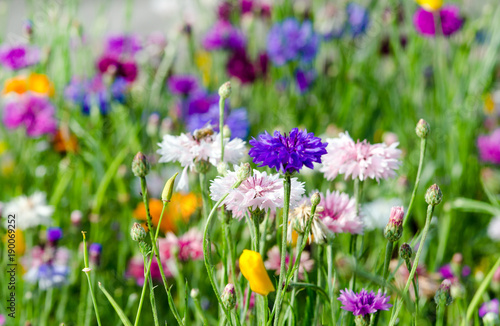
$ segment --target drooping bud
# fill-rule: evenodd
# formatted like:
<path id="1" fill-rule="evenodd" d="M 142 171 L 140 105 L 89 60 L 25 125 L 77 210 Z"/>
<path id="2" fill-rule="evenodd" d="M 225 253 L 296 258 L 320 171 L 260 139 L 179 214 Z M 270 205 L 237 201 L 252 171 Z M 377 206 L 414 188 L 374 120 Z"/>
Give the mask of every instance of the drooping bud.
<path id="1" fill-rule="evenodd" d="M 244 163 L 240 165 L 237 172 L 236 171 L 237 180 L 237 184 L 233 187 L 235 188 L 239 187 L 240 184 L 251 176 L 252 169 L 249 163 Z"/>
<path id="2" fill-rule="evenodd" d="M 425 200 L 428 205 L 436 206 L 441 203 L 443 195 L 438 185 L 437 184 L 433 184 L 427 191 L 425 196 Z"/>
<path id="3" fill-rule="evenodd" d="M 319 204 L 321 200 L 320 194 L 317 192 L 315 193 L 311 196 L 311 204 L 312 206 L 316 206 L 319 205 Z"/>
<path id="4" fill-rule="evenodd" d="M 131 230 L 131 236 L 132 240 L 139 242 L 143 242 L 147 235 L 147 234 L 144 228 L 138 223 L 134 223 L 134 224 Z"/>
<path id="5" fill-rule="evenodd" d="M 178 173 L 177 173 L 171 177 L 166 183 L 162 192 L 162 196 L 161 197 L 163 202 L 170 202 L 171 199 L 173 194 L 173 189 L 176 177 L 177 177 Z"/>
<path id="6" fill-rule="evenodd" d="M 388 241 L 394 242 L 398 241 L 401 237 L 403 233 L 403 228 L 404 208 L 401 206 L 395 206 L 391 208 L 391 213 L 389 221 L 384 231 L 384 235 Z"/>
<path id="7" fill-rule="evenodd" d="M 453 299 L 450 293 L 451 283 L 450 279 L 446 279 L 441 283 L 440 287 L 436 293 L 434 299 L 436 304 L 441 306 L 446 305 L 446 306 L 452 303 Z"/>
<path id="8" fill-rule="evenodd" d="M 220 97 L 225 100 L 226 99 L 231 95 L 231 84 L 229 81 L 220 86 L 220 87 L 218 91 Z"/>
<path id="9" fill-rule="evenodd" d="M 406 261 L 410 259 L 411 259 L 412 253 L 413 253 L 412 250 L 411 246 L 407 243 L 403 243 L 401 246 L 399 251 L 400 255 L 401 258 Z"/>
<path id="10" fill-rule="evenodd" d="M 420 119 L 416 127 L 416 133 L 419 138 L 423 138 L 423 139 L 427 138 L 428 135 L 430 131 L 430 126 L 425 120 L 421 119 Z"/>
<path id="11" fill-rule="evenodd" d="M 142 152 L 138 152 L 135 156 L 132 163 L 132 170 L 133 174 L 137 177 L 143 178 L 144 177 L 149 173 L 150 167 L 149 163 L 146 157 Z"/>
<path id="12" fill-rule="evenodd" d="M 222 301 L 226 307 L 230 310 L 234 308 L 236 303 L 235 290 L 234 285 L 230 283 L 228 283 L 225 287 L 223 292 L 221 296 Z"/>

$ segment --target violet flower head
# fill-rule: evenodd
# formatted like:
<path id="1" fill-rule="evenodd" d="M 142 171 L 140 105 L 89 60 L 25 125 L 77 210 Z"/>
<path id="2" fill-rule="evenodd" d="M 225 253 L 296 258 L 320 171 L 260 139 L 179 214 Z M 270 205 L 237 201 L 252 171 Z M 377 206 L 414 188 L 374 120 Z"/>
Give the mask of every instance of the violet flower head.
<path id="1" fill-rule="evenodd" d="M 0 48 L 0 64 L 4 67 L 11 70 L 18 70 L 30 66 L 34 65 L 40 61 L 40 50 L 37 48 L 22 44 L 15 45 L 3 44 Z"/>
<path id="2" fill-rule="evenodd" d="M 301 94 L 306 93 L 309 89 L 315 80 L 317 76 L 316 70 L 312 69 L 307 70 L 301 69 L 297 69 L 295 73 L 295 78 L 297 86 Z"/>
<path id="3" fill-rule="evenodd" d="M 364 7 L 356 3 L 352 2 L 346 6 L 346 10 L 347 18 L 346 27 L 352 36 L 352 37 L 356 37 L 361 35 L 365 33 L 369 25 L 369 14 L 368 10 Z"/>
<path id="4" fill-rule="evenodd" d="M 500 164 L 500 128 L 495 129 L 490 135 L 482 135 L 478 137 L 477 142 L 478 150 L 479 148 L 480 159 L 485 162 L 489 162 L 495 164 Z"/>
<path id="5" fill-rule="evenodd" d="M 177 95 L 188 96 L 199 88 L 199 84 L 198 80 L 195 76 L 189 75 L 172 75 L 168 80 L 168 88 L 172 94 Z"/>
<path id="6" fill-rule="evenodd" d="M 313 133 L 307 133 L 307 130 L 300 130 L 294 127 L 289 134 L 284 133 L 283 136 L 279 131 L 275 131 L 272 136 L 267 131 L 263 134 L 259 135 L 258 139 L 252 138 L 249 143 L 253 146 L 248 153 L 253 159 L 254 163 L 276 169 L 277 172 L 286 173 L 291 173 L 300 171 L 304 165 L 312 170 L 314 167 L 313 162 L 321 163 L 321 156 L 327 153 L 326 149 L 327 143 L 323 143 L 319 137 L 315 137 Z"/>
<path id="7" fill-rule="evenodd" d="M 488 302 L 483 303 L 479 309 L 479 317 L 483 318 L 486 314 L 490 313 L 494 313 L 496 315 L 498 315 L 500 310 L 500 304 L 499 300 L 495 298 Z"/>
<path id="8" fill-rule="evenodd" d="M 116 34 L 108 36 L 105 45 L 105 53 L 118 57 L 124 55 L 134 55 L 142 49 L 141 40 L 137 35 Z"/>
<path id="9" fill-rule="evenodd" d="M 4 125 L 9 129 L 13 129 L 21 127 L 25 127 L 28 136 L 36 138 L 45 134 L 55 134 L 57 127 L 57 121 L 55 117 L 55 109 L 51 102 L 47 98 L 28 94 L 18 99 L 7 102 L 4 108 L 3 117 Z"/>
<path id="10" fill-rule="evenodd" d="M 226 109 L 226 115 L 223 123 L 230 128 L 231 134 L 230 139 L 238 138 L 245 139 L 248 135 L 250 127 L 248 120 L 248 115 L 246 109 L 242 108 L 232 110 L 228 113 Z M 199 114 L 193 114 L 187 117 L 187 128 L 190 132 L 194 132 L 195 130 L 200 129 L 208 125 L 212 126 L 213 130 L 219 132 L 219 110 L 218 106 L 214 104 L 210 108 L 208 112 Z"/>
<path id="11" fill-rule="evenodd" d="M 320 41 L 320 37 L 313 29 L 312 23 L 306 19 L 302 24 L 294 18 L 288 18 L 281 22 L 274 24 L 269 33 L 267 39 L 267 52 L 272 62 L 278 66 L 283 65 L 289 61 L 298 60 L 302 62 L 310 62 L 315 58 L 318 51 Z"/>
<path id="12" fill-rule="evenodd" d="M 439 13 L 441 25 L 441 31 L 437 31 L 439 35 L 442 31 L 443 36 L 450 36 L 456 32 L 462 27 L 463 21 L 460 15 L 458 6 L 452 5 L 445 5 L 440 9 Z M 425 36 L 432 37 L 436 36 L 436 26 L 434 18 L 434 13 L 427 11 L 422 8 L 418 8 L 414 16 L 413 20 L 416 30 L 421 34 Z"/>
<path id="13" fill-rule="evenodd" d="M 52 243 L 57 241 L 61 239 L 63 235 L 63 232 L 61 228 L 57 227 L 51 227 L 47 229 L 47 240 Z"/>
<path id="14" fill-rule="evenodd" d="M 238 79 L 244 84 L 248 83 L 252 83 L 256 78 L 256 68 L 248 56 L 248 55 L 244 49 L 233 51 L 226 65 L 227 74 Z"/>
<path id="15" fill-rule="evenodd" d="M 367 314 L 372 314 L 380 310 L 388 310 L 392 305 L 388 303 L 391 296 L 387 296 L 379 290 L 377 294 L 372 291 L 368 292 L 362 288 L 362 292 L 356 293 L 347 289 L 343 290 L 340 290 L 341 295 L 337 298 L 342 304 L 342 309 L 353 312 L 354 316 L 360 315 L 364 316 Z"/>
<path id="16" fill-rule="evenodd" d="M 232 25 L 228 21 L 220 20 L 215 23 L 215 24 L 208 32 L 205 36 L 202 43 L 205 49 L 210 51 L 213 50 L 219 50 L 223 49 L 228 50 L 236 50 L 244 48 L 246 44 L 246 40 L 245 36 L 242 31 L 241 31 Z"/>

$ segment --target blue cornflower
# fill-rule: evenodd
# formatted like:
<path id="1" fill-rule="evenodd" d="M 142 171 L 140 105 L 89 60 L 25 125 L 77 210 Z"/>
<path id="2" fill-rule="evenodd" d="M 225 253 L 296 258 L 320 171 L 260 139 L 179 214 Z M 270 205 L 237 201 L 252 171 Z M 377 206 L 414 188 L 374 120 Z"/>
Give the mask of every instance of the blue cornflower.
<path id="1" fill-rule="evenodd" d="M 226 110 L 224 124 L 228 126 L 231 132 L 231 139 L 238 138 L 245 139 L 248 135 L 250 126 L 248 121 L 247 112 L 245 108 L 238 108 L 230 111 Z M 219 107 L 216 105 L 212 105 L 206 113 L 193 114 L 187 117 L 187 128 L 190 132 L 194 132 L 196 130 L 207 126 L 208 124 L 212 126 L 214 131 L 219 131 Z"/>
<path id="2" fill-rule="evenodd" d="M 276 169 L 276 171 L 284 173 L 292 173 L 300 170 L 304 166 L 313 169 L 313 162 L 321 163 L 321 156 L 327 153 L 326 149 L 327 143 L 322 143 L 321 138 L 315 137 L 313 133 L 309 133 L 305 130 L 300 130 L 294 127 L 289 134 L 281 135 L 280 131 L 275 131 L 272 137 L 267 131 L 263 134 L 259 135 L 258 139 L 253 138 L 249 143 L 253 146 L 248 153 L 253 159 L 254 163 Z"/>
<path id="3" fill-rule="evenodd" d="M 368 10 L 361 5 L 357 4 L 358 3 L 350 2 L 346 7 L 347 18 L 347 22 L 346 26 L 353 38 L 361 35 L 365 33 L 369 25 L 369 14 Z"/>
<path id="4" fill-rule="evenodd" d="M 267 52 L 272 62 L 277 65 L 283 65 L 289 61 L 298 60 L 302 62 L 310 62 L 315 58 L 318 51 L 320 39 L 319 35 L 315 33 L 311 22 L 307 20 L 301 23 L 294 18 L 288 18 L 281 22 L 273 25 L 268 35 L 267 42 Z"/>

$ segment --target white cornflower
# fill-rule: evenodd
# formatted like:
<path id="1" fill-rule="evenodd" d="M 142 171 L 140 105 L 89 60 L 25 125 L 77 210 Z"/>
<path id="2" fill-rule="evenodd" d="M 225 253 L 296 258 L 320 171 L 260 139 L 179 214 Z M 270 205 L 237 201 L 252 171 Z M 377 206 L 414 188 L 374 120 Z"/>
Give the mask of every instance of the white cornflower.
<path id="1" fill-rule="evenodd" d="M 46 194 L 42 192 L 36 192 L 30 196 L 22 195 L 5 204 L 4 208 L 2 210 L 2 214 L 6 221 L 9 215 L 15 215 L 16 228 L 22 230 L 40 225 L 51 225 L 51 218 L 54 212 L 54 207 L 46 204 Z"/>

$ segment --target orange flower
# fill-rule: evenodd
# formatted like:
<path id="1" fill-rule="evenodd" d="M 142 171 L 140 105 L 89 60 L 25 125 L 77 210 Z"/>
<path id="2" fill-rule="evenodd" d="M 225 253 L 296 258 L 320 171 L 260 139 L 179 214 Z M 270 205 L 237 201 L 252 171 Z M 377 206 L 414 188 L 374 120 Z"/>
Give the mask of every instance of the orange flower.
<path id="1" fill-rule="evenodd" d="M 39 74 L 31 73 L 28 79 L 29 90 L 36 93 L 49 96 L 53 96 L 54 94 L 54 89 L 53 85 L 47 76 L 43 74 Z"/>
<path id="2" fill-rule="evenodd" d="M 28 91 L 28 85 L 26 77 L 22 76 L 17 76 L 6 80 L 4 84 L 3 94 L 8 94 L 6 93 L 14 92 L 18 94 L 22 94 Z"/>
<path id="3" fill-rule="evenodd" d="M 250 250 L 244 249 L 242 254 L 239 259 L 239 264 L 241 272 L 245 278 L 249 281 L 251 290 L 255 292 L 264 296 L 267 296 L 270 292 L 274 292 L 275 290 L 274 286 L 270 279 L 266 269 L 265 268 L 262 257 L 260 253 Z"/>
<path id="4" fill-rule="evenodd" d="M 167 204 L 161 224 L 159 229 L 164 233 L 177 231 L 177 222 L 187 223 L 189 221 L 190 217 L 200 206 L 200 198 L 192 193 L 186 194 L 174 193 L 172 197 L 171 202 Z M 150 212 L 153 224 L 157 228 L 163 207 L 163 201 L 156 199 L 149 199 L 149 206 Z M 137 205 L 137 206 L 133 213 L 134 217 L 145 222 L 148 219 L 143 201 Z"/>
<path id="5" fill-rule="evenodd" d="M 71 152 L 73 153 L 77 151 L 78 147 L 77 137 L 70 133 L 70 131 L 66 128 L 62 128 L 58 130 L 53 139 L 53 144 L 55 151 L 62 153 Z"/>

